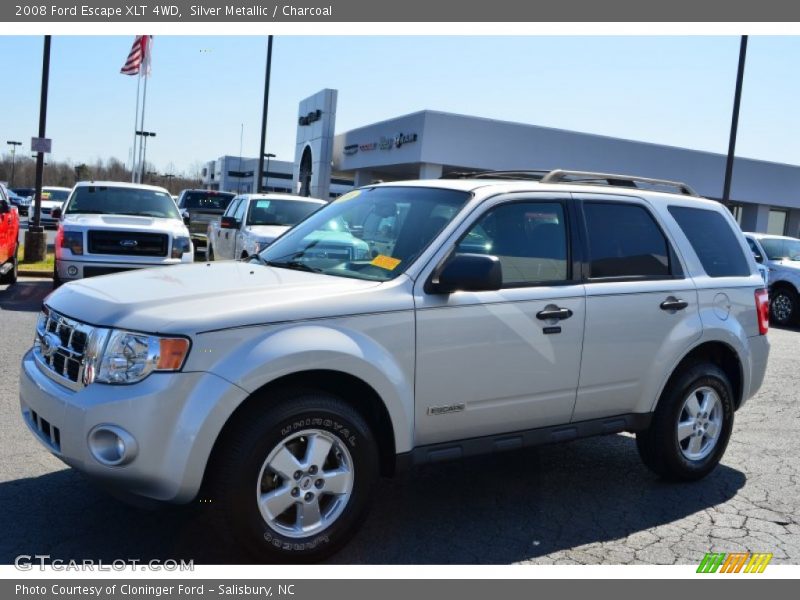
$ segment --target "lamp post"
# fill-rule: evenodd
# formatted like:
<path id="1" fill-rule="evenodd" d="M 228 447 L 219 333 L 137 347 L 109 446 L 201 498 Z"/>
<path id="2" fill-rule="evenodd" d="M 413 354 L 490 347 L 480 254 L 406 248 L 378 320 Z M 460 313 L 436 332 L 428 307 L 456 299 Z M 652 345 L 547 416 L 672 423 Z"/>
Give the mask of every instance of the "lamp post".
<path id="1" fill-rule="evenodd" d="M 141 165 L 140 177 L 140 181 L 144 182 L 145 170 L 146 158 L 147 138 L 156 136 L 155 132 L 137 130 L 136 135 L 143 137 L 143 153 Z"/>
<path id="2" fill-rule="evenodd" d="M 263 160 L 265 153 L 269 95 L 271 71 L 273 36 L 269 34 L 267 45 L 267 56 L 265 78 L 265 82 L 261 129 L 260 148 L 258 164 L 258 171 L 259 175 L 256 192 L 262 192 L 262 180 L 261 175 L 264 165 Z"/>
<path id="3" fill-rule="evenodd" d="M 269 171 L 269 167 L 270 159 L 276 157 L 276 154 L 270 153 L 265 153 L 264 156 L 267 160 L 266 165 L 266 174 L 264 188 L 266 189 L 263 191 L 267 191 L 266 188 L 268 188 Z M 259 176 L 259 183 L 261 180 Z"/>
<path id="4" fill-rule="evenodd" d="M 12 168 L 10 182 L 10 187 L 14 187 L 15 167 L 15 161 L 16 147 L 22 145 L 22 142 L 10 140 L 6 142 L 11 147 L 12 163 Z"/>
<path id="5" fill-rule="evenodd" d="M 742 35 L 740 41 L 740 45 L 737 75 L 734 97 L 734 102 L 725 172 L 723 186 L 722 202 L 726 205 L 729 203 L 732 177 L 739 117 L 743 79 L 746 56 L 748 37 L 747 35 Z"/>

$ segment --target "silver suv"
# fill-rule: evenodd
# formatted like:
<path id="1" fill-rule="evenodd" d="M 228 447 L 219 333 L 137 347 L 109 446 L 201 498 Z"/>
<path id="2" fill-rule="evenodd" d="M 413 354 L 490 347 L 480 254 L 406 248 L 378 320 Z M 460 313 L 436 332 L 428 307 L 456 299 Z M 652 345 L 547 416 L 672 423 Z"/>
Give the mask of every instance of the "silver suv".
<path id="1" fill-rule="evenodd" d="M 767 268 L 769 273 L 770 310 L 772 321 L 781 326 L 794 325 L 800 323 L 800 239 L 782 236 L 756 233 L 744 233 L 755 259 L 760 265 Z"/>
<path id="2" fill-rule="evenodd" d="M 76 282 L 49 295 L 38 321 L 34 345 L 22 360 L 21 413 L 34 435 L 60 459 L 103 483 L 137 496 L 176 503 L 198 502 L 213 512 L 219 525 L 263 560 L 315 560 L 343 545 L 363 519 L 378 476 L 392 474 L 396 468 L 602 434 L 634 432 L 643 462 L 665 480 L 697 480 L 715 469 L 727 446 L 736 410 L 761 387 L 768 357 L 768 302 L 762 278 L 735 221 L 721 204 L 699 198 L 684 184 L 605 174 L 556 171 L 468 174 L 460 178 L 380 184 L 353 191 L 320 209 L 248 261 L 185 265 L 162 271 L 138 271 Z"/>

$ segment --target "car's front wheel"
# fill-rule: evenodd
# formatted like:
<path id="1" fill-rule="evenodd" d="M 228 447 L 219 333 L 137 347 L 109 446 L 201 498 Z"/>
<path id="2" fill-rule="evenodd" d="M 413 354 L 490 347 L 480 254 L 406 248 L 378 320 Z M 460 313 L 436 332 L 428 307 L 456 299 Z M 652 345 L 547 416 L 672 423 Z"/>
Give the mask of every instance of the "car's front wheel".
<path id="1" fill-rule="evenodd" d="M 773 322 L 778 325 L 783 326 L 793 325 L 798 319 L 798 294 L 789 288 L 784 287 L 780 287 L 771 291 L 770 298 L 770 315 Z"/>
<path id="2" fill-rule="evenodd" d="M 278 396 L 263 399 L 271 406 L 260 410 L 249 407 L 225 433 L 220 451 L 212 464 L 209 504 L 225 533 L 232 533 L 234 541 L 262 560 L 300 562 L 316 561 L 334 552 L 352 536 L 368 508 L 371 492 L 378 475 L 377 446 L 369 427 L 361 415 L 341 399 L 326 393 L 310 390 L 286 390 Z"/>
<path id="3" fill-rule="evenodd" d="M 716 364 L 702 363 L 680 372 L 665 390 L 660 399 L 649 428 L 645 431 L 637 433 L 636 440 L 640 456 L 647 467 L 665 479 L 681 481 L 697 480 L 711 472 L 721 460 L 727 446 L 733 425 L 734 415 L 732 386 L 726 374 Z"/>

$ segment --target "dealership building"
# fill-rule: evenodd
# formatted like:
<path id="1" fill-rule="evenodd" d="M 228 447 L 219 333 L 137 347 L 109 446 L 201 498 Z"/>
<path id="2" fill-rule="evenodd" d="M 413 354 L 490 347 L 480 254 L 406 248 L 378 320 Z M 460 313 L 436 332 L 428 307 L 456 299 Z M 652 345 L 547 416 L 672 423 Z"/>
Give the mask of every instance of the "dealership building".
<path id="1" fill-rule="evenodd" d="M 341 133 L 335 133 L 337 90 L 326 89 L 302 101 L 299 105 L 295 162 L 271 161 L 267 189 L 280 189 L 321 198 L 333 198 L 350 189 L 377 181 L 436 178 L 456 172 L 479 170 L 569 169 L 624 174 L 683 181 L 705 197 L 720 200 L 722 193 L 726 155 L 650 143 L 431 110 L 425 110 L 371 124 Z M 729 207 L 743 230 L 800 236 L 800 166 L 737 157 L 734 166 Z M 206 185 L 237 191 L 227 173 L 250 174 L 237 183 L 255 187 L 256 159 L 245 159 L 240 169 L 238 157 L 223 157 L 208 164 L 215 178 L 204 177 Z"/>

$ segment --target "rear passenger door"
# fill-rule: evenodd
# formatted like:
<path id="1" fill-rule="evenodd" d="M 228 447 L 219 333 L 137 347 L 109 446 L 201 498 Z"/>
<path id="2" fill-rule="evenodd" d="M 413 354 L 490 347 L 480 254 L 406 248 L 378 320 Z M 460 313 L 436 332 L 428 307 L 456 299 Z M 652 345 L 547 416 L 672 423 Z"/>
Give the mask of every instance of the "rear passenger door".
<path id="1" fill-rule="evenodd" d="M 693 281 L 685 276 L 673 243 L 655 213 L 647 203 L 635 198 L 588 194 L 580 196 L 579 204 L 583 222 L 582 232 L 585 251 L 584 274 L 586 286 L 586 319 L 582 363 L 573 421 L 578 421 L 650 410 L 665 373 L 702 332 L 698 309 L 697 293 Z"/>

